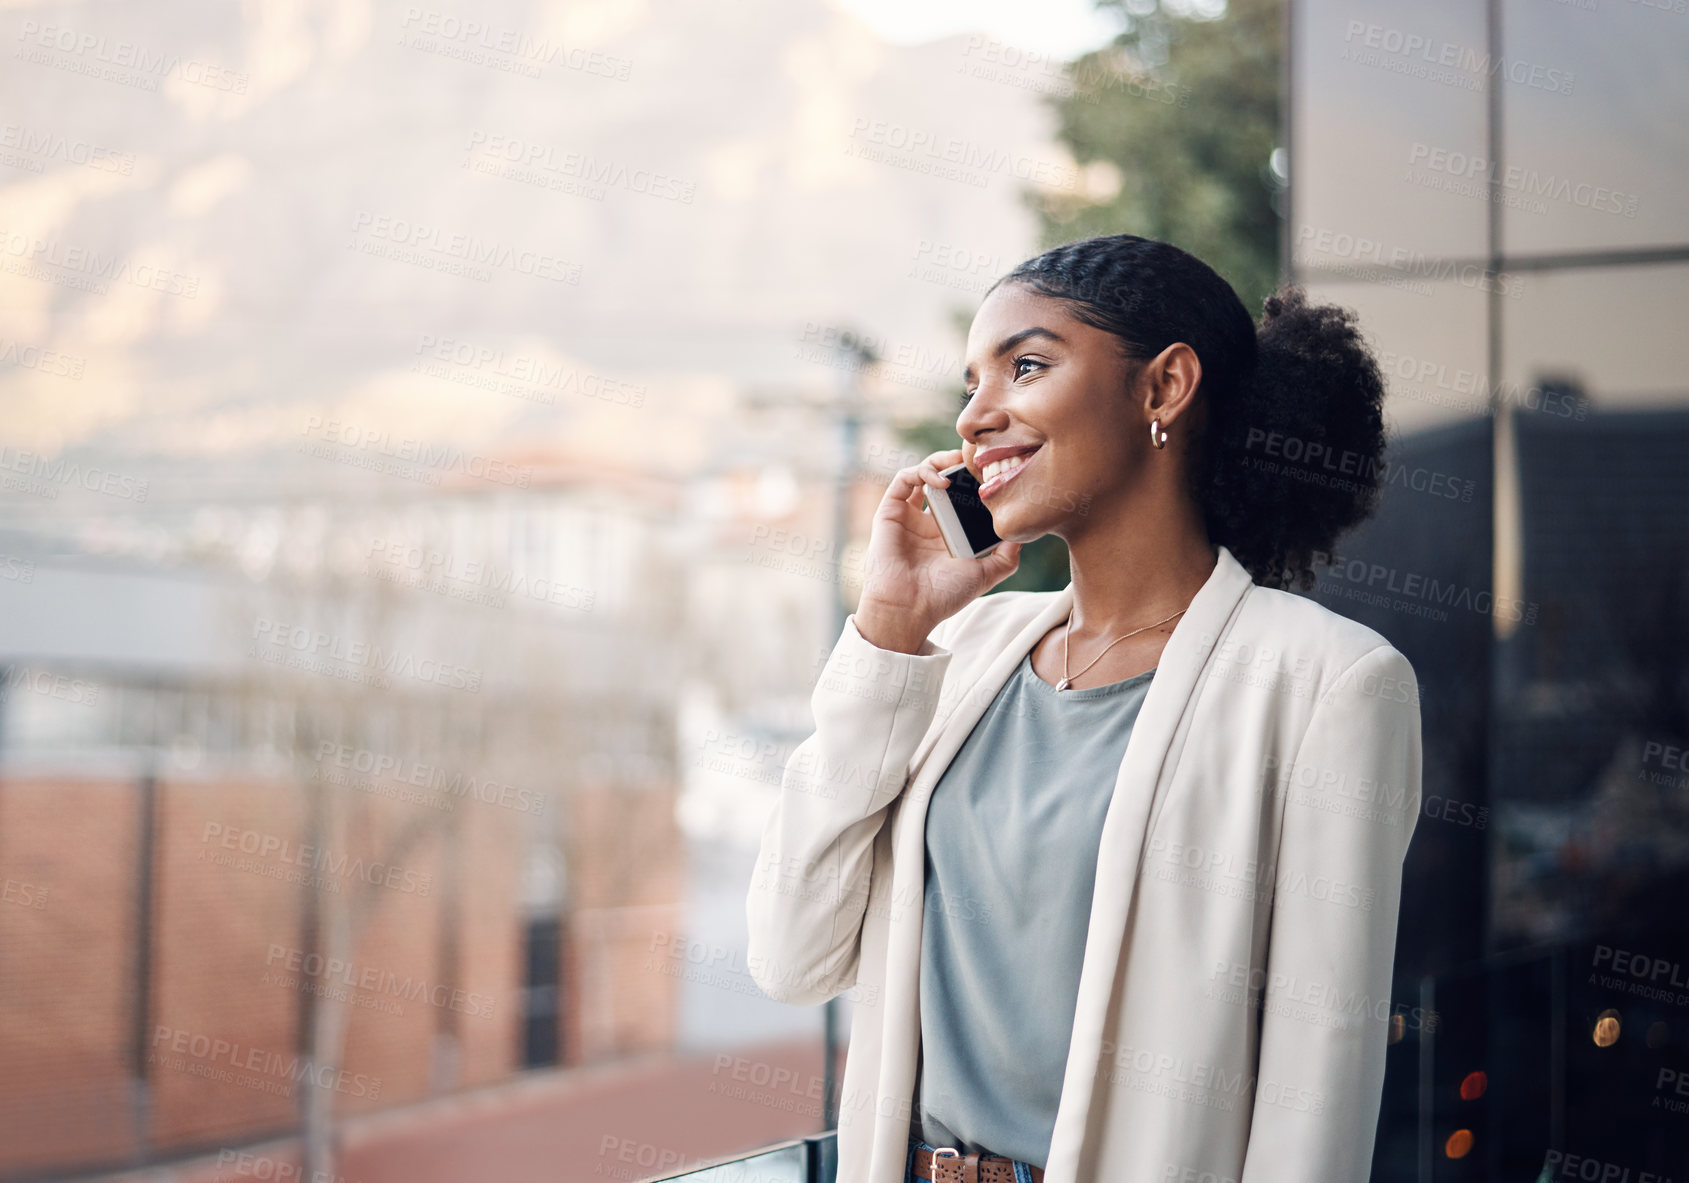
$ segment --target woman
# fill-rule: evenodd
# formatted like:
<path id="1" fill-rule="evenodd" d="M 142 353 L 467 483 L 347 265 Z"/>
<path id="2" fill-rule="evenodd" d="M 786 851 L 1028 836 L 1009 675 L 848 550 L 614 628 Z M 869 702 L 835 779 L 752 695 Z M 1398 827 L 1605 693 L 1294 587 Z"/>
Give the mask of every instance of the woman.
<path id="1" fill-rule="evenodd" d="M 988 291 L 969 332 L 959 451 L 937 453 L 893 478 L 873 522 L 862 595 L 812 696 L 816 729 L 789 759 L 748 898 L 749 964 L 762 990 L 780 1000 L 810 1005 L 849 991 L 855 1003 L 839 1120 L 838 1177 L 844 1183 L 949 1180 L 1351 1182 L 1368 1177 L 1393 1003 L 1389 993 L 1403 860 L 1418 815 L 1421 767 L 1417 688 L 1410 664 L 1378 634 L 1282 587 L 1312 584 L 1311 564 L 1375 506 L 1383 443 L 1381 377 L 1350 316 L 1286 289 L 1268 300 L 1259 331 L 1229 285 L 1207 266 L 1171 245 L 1122 235 L 1068 243 L 1022 264 Z M 982 560 L 952 558 L 921 499 L 957 460 L 975 474 L 1003 544 Z M 1061 592 L 981 595 L 1016 570 L 1021 545 L 1049 533 L 1068 543 L 1073 581 Z"/>

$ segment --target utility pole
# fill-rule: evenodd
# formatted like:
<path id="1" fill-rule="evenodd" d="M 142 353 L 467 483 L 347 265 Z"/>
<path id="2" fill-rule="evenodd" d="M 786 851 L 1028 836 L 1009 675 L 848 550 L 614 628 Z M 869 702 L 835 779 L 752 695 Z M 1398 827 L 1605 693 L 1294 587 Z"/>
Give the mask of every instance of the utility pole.
<path id="1" fill-rule="evenodd" d="M 829 647 L 842 634 L 849 611 L 843 593 L 843 563 L 850 536 L 851 495 L 857 473 L 857 452 L 865 414 L 861 385 L 862 373 L 880 359 L 861 334 L 841 329 L 834 344 L 835 389 L 831 399 L 793 399 L 771 394 L 752 394 L 745 403 L 756 410 L 778 407 L 802 407 L 830 418 L 838 436 L 838 462 L 834 480 L 831 556 L 832 579 L 827 580 L 829 601 Z M 837 997 L 823 1003 L 823 1086 L 821 1133 L 836 1129 L 840 1094 L 835 1064 L 840 1044 L 842 1005 Z"/>

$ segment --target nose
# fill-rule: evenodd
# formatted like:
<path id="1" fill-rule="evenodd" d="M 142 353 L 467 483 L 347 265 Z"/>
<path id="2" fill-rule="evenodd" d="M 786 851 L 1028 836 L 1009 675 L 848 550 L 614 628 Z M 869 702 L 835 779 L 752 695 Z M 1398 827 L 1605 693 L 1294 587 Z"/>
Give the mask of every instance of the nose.
<path id="1" fill-rule="evenodd" d="M 965 459 L 972 461 L 967 449 L 982 446 L 979 436 L 992 431 L 1001 431 L 1007 426 L 1008 418 L 995 397 L 993 385 L 990 378 L 981 380 L 973 395 L 961 409 L 956 422 L 956 433 L 963 439 Z"/>

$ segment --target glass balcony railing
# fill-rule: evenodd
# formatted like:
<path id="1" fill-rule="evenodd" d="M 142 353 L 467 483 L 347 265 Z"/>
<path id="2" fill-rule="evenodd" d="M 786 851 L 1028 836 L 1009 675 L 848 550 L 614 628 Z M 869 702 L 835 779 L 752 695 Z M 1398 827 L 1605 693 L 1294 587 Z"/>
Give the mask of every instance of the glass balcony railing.
<path id="1" fill-rule="evenodd" d="M 687 1183 L 834 1183 L 836 1172 L 836 1130 L 826 1133 L 771 1145 L 746 1156 L 729 1159 L 662 1178 L 666 1180 L 683 1180 Z"/>

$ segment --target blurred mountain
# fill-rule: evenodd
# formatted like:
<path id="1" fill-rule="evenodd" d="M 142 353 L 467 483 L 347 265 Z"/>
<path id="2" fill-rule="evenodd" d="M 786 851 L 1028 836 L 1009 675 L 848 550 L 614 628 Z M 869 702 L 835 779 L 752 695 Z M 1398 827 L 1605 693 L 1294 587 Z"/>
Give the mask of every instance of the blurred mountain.
<path id="1" fill-rule="evenodd" d="M 11 8 L 0 23 L 13 57 L 0 82 L 8 117 L 0 148 L 0 343 L 14 347 L 0 378 L 7 417 L 0 444 L 49 456 L 90 452 L 149 462 L 193 457 L 196 473 L 260 482 L 351 467 L 297 454 L 303 440 L 380 454 L 419 442 L 694 473 L 737 446 L 745 390 L 778 399 L 835 388 L 831 343 L 841 326 L 865 335 L 894 366 L 880 396 L 910 406 L 946 399 L 961 367 L 952 314 L 974 306 L 985 283 L 1033 249 L 1036 229 L 1021 189 L 1076 184 L 1039 93 L 1054 81 L 1046 70 L 988 62 L 976 38 L 894 48 L 824 0 L 490 2 L 447 7 L 349 0 L 138 7 L 99 1 Z"/>

